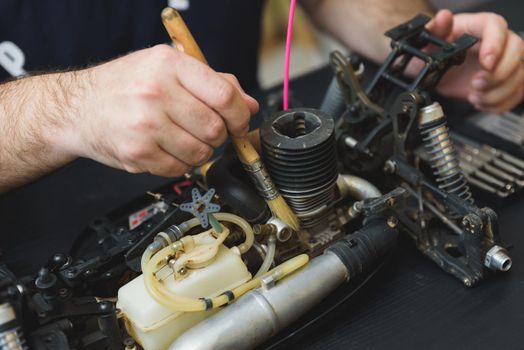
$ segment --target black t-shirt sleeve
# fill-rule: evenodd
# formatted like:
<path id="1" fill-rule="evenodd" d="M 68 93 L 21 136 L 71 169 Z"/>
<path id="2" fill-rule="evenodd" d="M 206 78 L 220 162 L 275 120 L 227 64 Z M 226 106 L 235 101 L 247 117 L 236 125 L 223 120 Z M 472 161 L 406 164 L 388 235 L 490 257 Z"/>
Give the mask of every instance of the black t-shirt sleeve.
<path id="1" fill-rule="evenodd" d="M 160 14 L 168 1 L 132 0 L 91 0 L 87 1 L 69 0 L 36 1 L 32 0 L 1 0 L 0 5 L 0 79 L 4 80 L 10 76 L 33 72 L 80 68 L 106 61 L 129 52 L 162 43 L 168 43 L 169 39 L 161 23 Z M 235 74 L 246 90 L 256 88 L 256 73 L 259 39 L 261 11 L 263 0 L 216 0 L 210 1 L 194 0 L 189 2 L 189 7 L 181 13 L 205 54 L 211 66 L 218 71 Z"/>

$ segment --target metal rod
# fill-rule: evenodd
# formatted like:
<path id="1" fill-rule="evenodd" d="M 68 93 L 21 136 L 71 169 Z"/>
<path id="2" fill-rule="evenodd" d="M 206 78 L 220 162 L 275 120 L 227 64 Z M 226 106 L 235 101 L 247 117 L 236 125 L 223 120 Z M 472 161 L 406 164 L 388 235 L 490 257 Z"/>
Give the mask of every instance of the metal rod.
<path id="1" fill-rule="evenodd" d="M 457 234 L 460 235 L 464 233 L 463 230 L 454 223 L 438 210 L 437 208 L 427 201 L 423 200 L 423 205 L 425 206 L 435 215 L 445 224 L 453 231 Z M 417 194 L 409 185 L 405 184 L 403 186 L 412 195 L 416 198 Z"/>
<path id="2" fill-rule="evenodd" d="M 497 157 L 492 153 L 484 149 L 480 149 L 469 145 L 464 145 L 464 150 L 469 153 L 476 157 L 478 157 L 487 162 L 491 162 L 498 167 L 519 177 L 524 177 L 524 171 L 517 168 L 511 164 Z"/>
<path id="3" fill-rule="evenodd" d="M 492 154 L 497 155 L 507 161 L 520 168 L 524 170 L 524 161 L 505 152 L 496 149 L 488 145 L 484 145 L 481 147 Z"/>
<path id="4" fill-rule="evenodd" d="M 490 117 L 481 117 L 481 118 L 474 120 L 473 123 L 480 128 L 487 132 L 506 140 L 510 141 L 519 145 L 523 143 L 523 139 L 521 135 L 516 135 L 511 129 L 508 133 L 508 130 L 493 122 Z"/>
<path id="5" fill-rule="evenodd" d="M 498 196 L 504 198 L 510 195 L 512 193 L 508 191 L 505 191 L 507 192 L 497 190 L 491 186 L 488 185 L 483 182 L 477 180 L 473 178 L 468 178 L 468 182 L 478 187 Z"/>
<path id="6" fill-rule="evenodd" d="M 471 177 L 475 176 L 479 179 L 490 184 L 509 191 L 514 187 L 500 180 L 485 172 L 478 168 L 473 167 L 469 164 L 461 162 L 460 166 L 462 167 L 467 174 Z"/>

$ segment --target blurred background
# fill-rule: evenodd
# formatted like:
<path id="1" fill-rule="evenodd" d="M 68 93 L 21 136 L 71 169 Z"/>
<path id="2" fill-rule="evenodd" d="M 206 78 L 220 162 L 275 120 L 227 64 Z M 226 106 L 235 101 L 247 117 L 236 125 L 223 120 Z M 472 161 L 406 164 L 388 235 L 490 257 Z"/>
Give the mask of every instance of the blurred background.
<path id="1" fill-rule="evenodd" d="M 275 0 L 267 0 L 265 6 L 262 24 L 262 43 L 260 49 L 258 78 L 262 88 L 267 88 L 281 83 L 283 78 L 283 71 L 285 44 L 289 6 L 289 1 Z M 306 13 L 297 5 L 294 23 L 290 71 L 290 76 L 295 77 L 324 66 L 328 63 L 328 54 L 335 49 L 347 52 L 345 48 L 335 41 L 316 30 L 309 20 Z M 489 0 L 435 0 L 431 2 L 436 9 L 447 8 L 455 12 L 465 11 L 472 7 Z"/>

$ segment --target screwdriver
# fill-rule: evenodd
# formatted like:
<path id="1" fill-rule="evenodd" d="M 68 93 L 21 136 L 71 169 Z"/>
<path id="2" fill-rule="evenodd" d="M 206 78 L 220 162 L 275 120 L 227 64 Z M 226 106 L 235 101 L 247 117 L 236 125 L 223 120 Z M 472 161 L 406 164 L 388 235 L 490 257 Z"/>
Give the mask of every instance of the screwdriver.
<path id="1" fill-rule="evenodd" d="M 255 184 L 255 186 L 259 192 L 264 198 L 272 213 L 295 231 L 299 230 L 300 224 L 298 219 L 276 188 L 267 171 L 259 155 L 247 137 L 237 137 L 231 136 L 237 155 Z M 177 49 L 197 59 L 207 65 L 208 63 L 202 52 L 178 11 L 170 7 L 166 7 L 161 14 L 163 24 Z"/>

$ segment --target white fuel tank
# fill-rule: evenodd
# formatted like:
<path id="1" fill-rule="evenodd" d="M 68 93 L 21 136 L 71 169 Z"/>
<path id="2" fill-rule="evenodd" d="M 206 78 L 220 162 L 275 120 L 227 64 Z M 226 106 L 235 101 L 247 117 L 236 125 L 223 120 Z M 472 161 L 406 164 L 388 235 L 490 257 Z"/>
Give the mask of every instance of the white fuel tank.
<path id="1" fill-rule="evenodd" d="M 146 350 L 164 350 L 182 333 L 197 323 L 215 313 L 215 310 L 192 312 L 173 312 L 159 304 L 149 295 L 145 287 L 143 275 L 141 275 L 119 289 L 117 306 L 124 314 L 127 329 L 131 336 Z M 226 290 L 232 289 L 251 279 L 251 275 L 242 261 L 236 248 L 230 249 L 221 244 L 216 257 L 212 263 L 205 267 L 188 271 L 188 276 L 176 282 L 173 275 L 164 281 L 166 287 L 178 295 L 195 298 L 216 296 Z"/>

